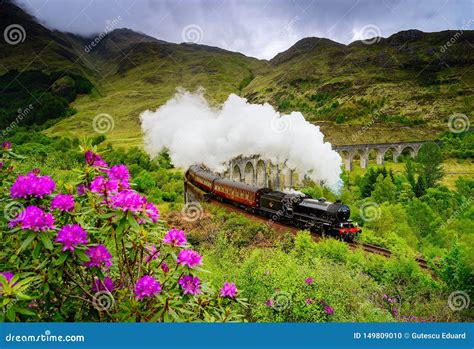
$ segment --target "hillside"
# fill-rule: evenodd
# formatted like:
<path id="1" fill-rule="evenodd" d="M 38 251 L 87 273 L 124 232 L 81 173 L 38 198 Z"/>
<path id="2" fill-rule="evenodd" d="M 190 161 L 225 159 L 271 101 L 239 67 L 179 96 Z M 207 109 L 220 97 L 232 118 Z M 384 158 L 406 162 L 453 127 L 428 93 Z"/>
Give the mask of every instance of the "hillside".
<path id="1" fill-rule="evenodd" d="M 92 119 L 103 112 L 113 117 L 114 127 L 106 136 L 113 144 L 138 145 L 142 143 L 138 116 L 143 110 L 160 106 L 180 87 L 194 90 L 201 86 L 205 88 L 207 97 L 214 103 L 221 103 L 231 93 L 241 94 L 253 102 L 269 102 L 284 112 L 301 111 L 307 119 L 320 125 L 329 140 L 337 144 L 430 139 L 447 129 L 446 122 L 453 112 L 469 114 L 474 104 L 474 76 L 471 67 L 474 62 L 474 31 L 465 31 L 456 37 L 455 43 L 443 53 L 440 49 L 456 32 L 425 33 L 413 30 L 398 33 L 371 45 L 355 42 L 346 46 L 327 39 L 311 38 L 303 39 L 268 62 L 218 48 L 194 44 L 173 44 L 127 29 L 115 29 L 103 37 L 95 48 L 86 53 L 85 46 L 95 39 L 49 30 L 19 8 L 4 2 L 0 7 L 0 22 L 7 24 L 20 24 L 26 31 L 25 41 L 15 45 L 0 42 L 0 75 L 15 69 L 21 71 L 36 70 L 59 74 L 78 74 L 90 80 L 95 87 L 92 93 L 78 96 L 71 106 L 77 112 L 49 128 L 46 133 L 78 136 L 93 133 Z M 371 125 L 359 140 L 352 137 L 355 129 L 360 129 L 367 124 Z"/>

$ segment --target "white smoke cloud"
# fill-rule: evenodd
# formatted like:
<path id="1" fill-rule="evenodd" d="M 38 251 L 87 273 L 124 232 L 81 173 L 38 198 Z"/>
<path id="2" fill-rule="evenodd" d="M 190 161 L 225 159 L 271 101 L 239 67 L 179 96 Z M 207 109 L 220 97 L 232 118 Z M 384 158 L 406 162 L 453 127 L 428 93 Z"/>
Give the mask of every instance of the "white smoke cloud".
<path id="1" fill-rule="evenodd" d="M 315 181 L 324 181 L 329 188 L 338 191 L 341 185 L 341 157 L 333 150 L 329 142 L 324 142 L 324 136 L 318 127 L 306 121 L 300 112 L 293 112 L 288 115 L 282 115 L 269 104 L 251 104 L 239 96 L 231 94 L 220 109 L 209 106 L 201 90 L 195 93 L 179 90 L 175 96 L 155 111 L 145 110 L 141 115 L 146 151 L 152 156 L 156 156 L 164 147 L 168 148 L 174 166 L 185 168 L 196 163 L 204 163 L 212 169 L 221 172 L 225 169 L 225 162 L 239 155 L 246 156 L 259 155 L 274 162 L 281 162 L 287 159 L 287 166 L 301 174 L 306 173 Z"/>

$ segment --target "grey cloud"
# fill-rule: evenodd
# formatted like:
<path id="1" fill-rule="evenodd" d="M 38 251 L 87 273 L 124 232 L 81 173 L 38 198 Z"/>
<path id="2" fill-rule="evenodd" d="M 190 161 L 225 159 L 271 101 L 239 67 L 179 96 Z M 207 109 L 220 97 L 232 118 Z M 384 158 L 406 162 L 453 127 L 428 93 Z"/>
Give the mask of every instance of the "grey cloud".
<path id="1" fill-rule="evenodd" d="M 108 22 L 120 16 L 121 20 L 116 27 L 126 27 L 171 42 L 183 42 L 183 28 L 191 24 L 196 25 L 203 30 L 200 43 L 224 48 L 260 58 L 270 58 L 294 44 L 297 40 L 310 36 L 324 37 L 346 44 L 375 32 L 366 29 L 368 25 L 376 28 L 378 33 L 385 37 L 401 30 L 416 29 L 427 31 L 435 31 L 463 28 L 464 24 L 472 19 L 474 11 L 474 2 L 470 0 L 449 1 L 445 0 L 310 0 L 220 0 L 176 0 L 172 1 L 144 0 L 131 1 L 121 0 L 78 0 L 72 1 L 50 0 L 18 0 L 19 4 L 45 24 L 52 28 L 87 35 L 103 31 Z"/>

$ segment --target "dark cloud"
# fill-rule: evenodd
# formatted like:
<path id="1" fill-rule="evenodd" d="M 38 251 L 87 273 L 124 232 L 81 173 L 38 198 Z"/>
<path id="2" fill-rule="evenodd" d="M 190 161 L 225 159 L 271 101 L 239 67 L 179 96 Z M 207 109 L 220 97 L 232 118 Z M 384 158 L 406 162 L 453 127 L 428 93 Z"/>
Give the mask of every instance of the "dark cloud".
<path id="1" fill-rule="evenodd" d="M 18 0 L 17 2 L 49 27 L 65 31 L 88 35 L 103 31 L 112 22 L 116 28 L 126 27 L 171 42 L 196 41 L 200 43 L 215 46 L 261 58 L 271 58 L 277 53 L 287 49 L 299 39 L 310 36 L 325 37 L 345 44 L 376 34 L 386 37 L 401 30 L 410 29 L 417 29 L 425 31 L 439 31 L 449 29 L 472 29 L 474 6 L 473 0 L 278 0 L 78 0 L 71 1 L 57 0 Z"/>

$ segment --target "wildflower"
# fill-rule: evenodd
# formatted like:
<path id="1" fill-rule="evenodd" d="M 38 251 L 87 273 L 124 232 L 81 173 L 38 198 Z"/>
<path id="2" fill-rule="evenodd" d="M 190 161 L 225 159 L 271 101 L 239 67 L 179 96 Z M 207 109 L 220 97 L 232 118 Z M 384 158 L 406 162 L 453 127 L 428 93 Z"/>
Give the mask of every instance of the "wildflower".
<path id="1" fill-rule="evenodd" d="M 69 194 L 59 194 L 52 200 L 51 204 L 51 208 L 54 209 L 58 209 L 61 211 L 70 211 L 74 210 L 74 206 L 75 204 L 73 196 Z"/>
<path id="2" fill-rule="evenodd" d="M 112 257 L 110 253 L 104 245 L 100 244 L 95 247 L 91 247 L 84 253 L 89 257 L 89 261 L 84 263 L 84 266 L 89 267 L 99 267 L 104 266 L 106 270 L 112 265 L 112 260 L 111 262 Z"/>
<path id="3" fill-rule="evenodd" d="M 95 155 L 91 150 L 87 150 L 84 155 L 85 157 L 86 163 L 89 165 L 93 165 L 93 164 L 95 160 Z"/>
<path id="4" fill-rule="evenodd" d="M 108 195 L 113 194 L 118 192 L 118 182 L 114 180 L 107 180 L 102 176 L 98 176 L 91 182 L 90 189 L 93 193 Z"/>
<path id="5" fill-rule="evenodd" d="M 145 298 L 149 298 L 161 292 L 161 284 L 156 280 L 152 277 L 148 275 L 144 275 L 140 280 L 139 279 L 135 286 L 135 292 L 136 298 L 142 301 L 144 297 Z"/>
<path id="6" fill-rule="evenodd" d="M 311 285 L 314 283 L 314 279 L 311 277 L 307 277 L 306 279 L 305 277 L 305 282 L 306 284 Z"/>
<path id="7" fill-rule="evenodd" d="M 169 266 L 165 263 L 163 262 L 161 266 L 161 268 L 164 273 L 168 273 L 170 270 Z"/>
<path id="8" fill-rule="evenodd" d="M 334 309 L 328 305 L 327 304 L 324 308 L 324 312 L 325 311 L 327 315 L 332 315 L 334 313 Z"/>
<path id="9" fill-rule="evenodd" d="M 147 203 L 145 208 L 145 212 L 148 217 L 154 223 L 156 223 L 160 217 L 159 211 L 153 203 Z"/>
<path id="10" fill-rule="evenodd" d="M 4 276 L 5 277 L 7 282 L 10 283 L 12 279 L 14 276 L 15 275 L 11 272 L 1 272 L 0 274 Z"/>
<path id="11" fill-rule="evenodd" d="M 12 146 L 12 143 L 8 141 L 4 141 L 2 144 L 2 149 L 6 151 L 9 150 L 11 150 Z"/>
<path id="12" fill-rule="evenodd" d="M 63 251 L 69 250 L 74 251 L 74 247 L 79 244 L 88 244 L 88 237 L 86 231 L 80 226 L 76 224 L 72 225 L 67 225 L 63 226 L 61 230 L 58 233 L 55 241 L 60 243 L 64 245 Z"/>
<path id="13" fill-rule="evenodd" d="M 28 206 L 19 214 L 17 218 L 13 219 L 9 222 L 9 227 L 12 228 L 20 224 L 21 229 L 25 230 L 29 229 L 35 231 L 47 231 L 54 228 L 54 216 L 50 213 L 45 213 L 43 210 L 36 206 Z"/>
<path id="14" fill-rule="evenodd" d="M 47 195 L 50 195 L 56 188 L 54 181 L 48 176 L 38 176 L 38 172 L 33 171 L 24 176 L 19 176 L 15 182 L 12 186 L 10 190 L 10 196 L 13 198 L 22 198 L 35 197 L 42 198 Z"/>
<path id="15" fill-rule="evenodd" d="M 110 277 L 106 276 L 102 282 L 99 278 L 95 277 L 94 280 L 92 287 L 92 292 L 96 292 L 103 291 L 113 292 L 115 288 L 114 282 L 113 281 Z"/>
<path id="16" fill-rule="evenodd" d="M 313 302 L 313 300 L 309 298 L 307 298 L 305 302 L 306 302 L 307 305 L 311 305 Z"/>
<path id="17" fill-rule="evenodd" d="M 184 291 L 184 295 L 188 294 L 195 295 L 200 294 L 201 292 L 200 280 L 198 277 L 194 277 L 191 275 L 184 275 L 179 279 L 178 284 L 182 287 Z"/>
<path id="18" fill-rule="evenodd" d="M 84 183 L 83 185 L 82 183 L 77 186 L 77 193 L 79 196 L 83 196 L 85 193 L 86 189 L 84 185 Z"/>
<path id="19" fill-rule="evenodd" d="M 113 208 L 122 210 L 123 212 L 130 211 L 136 213 L 140 212 L 146 204 L 146 198 L 142 196 L 137 192 L 133 190 L 124 190 L 112 197 L 112 204 Z"/>
<path id="20" fill-rule="evenodd" d="M 269 307 L 273 307 L 274 303 L 275 302 L 271 299 L 270 299 L 266 301 L 265 304 L 265 305 Z"/>
<path id="21" fill-rule="evenodd" d="M 129 189 L 130 187 L 128 180 L 129 182 L 129 176 L 130 178 L 129 172 L 126 166 L 122 164 L 118 165 L 116 165 L 112 166 L 108 172 L 109 177 L 111 180 L 115 180 L 119 182 L 119 187 L 122 189 Z"/>
<path id="22" fill-rule="evenodd" d="M 179 254 L 177 259 L 177 263 L 183 266 L 187 266 L 191 268 L 193 268 L 197 266 L 198 265 L 202 265 L 202 256 L 200 255 L 195 251 L 191 249 L 184 249 L 186 250 L 181 250 Z"/>
<path id="23" fill-rule="evenodd" d="M 392 315 L 395 317 L 399 316 L 398 315 L 398 311 L 397 307 L 393 307 L 392 311 Z"/>
<path id="24" fill-rule="evenodd" d="M 86 163 L 91 166 L 98 167 L 108 167 L 108 164 L 104 161 L 103 160 L 100 155 L 94 153 L 90 150 L 87 150 L 84 155 L 85 157 Z"/>
<path id="25" fill-rule="evenodd" d="M 145 263 L 149 263 L 152 260 L 156 260 L 160 254 L 155 245 L 150 245 L 145 248 L 147 252 L 146 254 L 146 258 Z"/>
<path id="26" fill-rule="evenodd" d="M 164 237 L 163 241 L 165 244 L 169 244 L 173 246 L 184 246 L 187 242 L 185 234 L 183 231 L 173 228 L 173 229 L 166 233 Z"/>
<path id="27" fill-rule="evenodd" d="M 229 282 L 224 282 L 224 284 L 222 288 L 220 290 L 220 297 L 224 297 L 233 298 L 236 296 L 237 290 L 234 282 L 228 283 Z"/>

